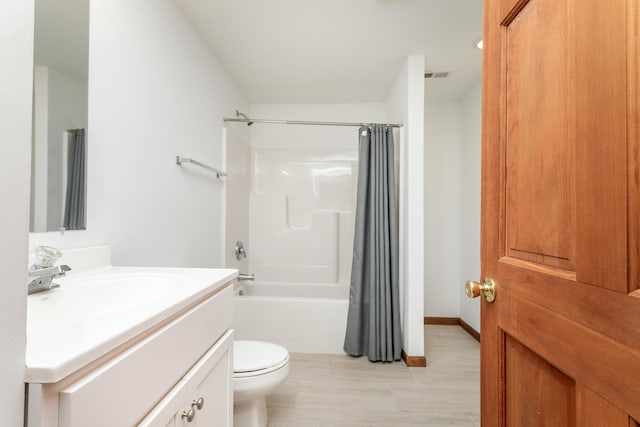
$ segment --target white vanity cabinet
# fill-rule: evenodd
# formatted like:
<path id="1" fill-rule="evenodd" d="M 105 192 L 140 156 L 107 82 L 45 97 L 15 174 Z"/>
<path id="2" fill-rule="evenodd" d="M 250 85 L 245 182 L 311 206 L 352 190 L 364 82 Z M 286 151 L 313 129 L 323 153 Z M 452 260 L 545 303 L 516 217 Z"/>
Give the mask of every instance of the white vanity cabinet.
<path id="1" fill-rule="evenodd" d="M 233 410 L 233 332 L 230 328 L 232 317 L 232 284 L 227 281 L 168 318 L 153 326 L 57 382 L 37 384 L 29 384 L 27 427 L 123 427 L 139 425 L 148 426 L 210 426 L 231 427 Z"/>
<path id="2" fill-rule="evenodd" d="M 229 427 L 232 423 L 232 397 L 233 390 L 232 377 L 228 374 L 232 367 L 233 332 L 229 331 L 192 369 L 174 388 L 148 415 L 138 426 L 143 427 L 181 427 L 185 425 L 194 426 L 221 427 Z"/>

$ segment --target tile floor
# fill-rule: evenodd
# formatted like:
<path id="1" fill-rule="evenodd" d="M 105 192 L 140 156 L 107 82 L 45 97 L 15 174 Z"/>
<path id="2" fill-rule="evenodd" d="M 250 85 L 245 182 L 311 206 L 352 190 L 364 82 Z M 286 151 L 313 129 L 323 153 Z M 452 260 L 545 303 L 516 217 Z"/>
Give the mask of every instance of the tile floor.
<path id="1" fill-rule="evenodd" d="M 428 368 L 408 368 L 401 362 L 390 364 L 371 363 L 365 357 L 355 358 L 345 355 L 291 354 L 289 378 L 276 392 L 267 397 L 269 427 L 368 427 L 381 426 L 390 427 L 431 426 L 479 427 L 479 343 L 458 326 L 425 325 L 425 341 Z"/>

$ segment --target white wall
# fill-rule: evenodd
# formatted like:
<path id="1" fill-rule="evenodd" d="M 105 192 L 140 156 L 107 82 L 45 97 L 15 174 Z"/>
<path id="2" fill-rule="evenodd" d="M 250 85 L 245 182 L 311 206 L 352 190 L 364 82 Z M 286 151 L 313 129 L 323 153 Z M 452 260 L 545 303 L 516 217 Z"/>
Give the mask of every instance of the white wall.
<path id="1" fill-rule="evenodd" d="M 25 270 L 27 263 L 27 252 L 29 217 L 30 162 L 32 98 L 34 5 L 32 0 L 0 2 L 0 16 L 2 20 L 0 27 L 0 51 L 3 55 L 0 70 L 0 132 L 3 136 L 0 145 L 0 158 L 7 160 L 0 169 L 0 197 L 3 203 L 0 227 L 1 242 L 0 249 L 0 323 L 3 327 L 0 342 L 0 411 L 2 415 L 2 424 L 8 426 L 23 426 L 24 396 L 24 381 L 26 318 L 26 293 Z"/>
<path id="2" fill-rule="evenodd" d="M 460 117 L 460 104 L 456 101 L 448 102 L 426 102 L 425 107 L 425 185 L 424 195 L 426 208 L 424 220 L 425 226 L 425 256 L 424 260 L 425 278 L 425 287 L 424 298 L 425 316 L 434 317 L 459 317 L 460 307 L 460 291 L 464 289 L 460 281 L 460 176 L 461 172 L 460 155 L 460 129 L 462 125 Z"/>
<path id="3" fill-rule="evenodd" d="M 459 285 L 460 289 L 465 280 L 481 280 L 480 273 L 480 234 L 481 156 L 481 83 L 479 83 L 460 100 L 461 134 L 461 170 L 460 239 L 460 268 L 461 276 Z M 480 305 L 477 299 L 471 300 L 467 298 L 464 292 L 460 292 L 460 318 L 480 332 Z"/>
<path id="4" fill-rule="evenodd" d="M 413 55 L 408 57 L 407 61 L 399 75 L 388 99 L 390 121 L 404 123 L 399 133 L 400 153 L 400 173 L 399 210 L 400 232 L 400 278 L 403 338 L 403 348 L 407 355 L 413 357 L 424 356 L 424 339 L 423 328 L 424 306 L 423 302 L 424 296 L 424 184 L 424 74 L 425 58 L 420 55 Z"/>
<path id="5" fill-rule="evenodd" d="M 425 103 L 425 254 L 424 264 L 425 270 L 424 315 L 431 317 L 458 317 L 480 332 L 480 305 L 477 299 L 469 300 L 464 293 L 464 281 L 469 280 L 480 280 L 480 211 L 481 163 L 481 83 L 477 83 L 461 100 Z"/>
<path id="6" fill-rule="evenodd" d="M 243 96 L 172 0 L 92 1 L 90 13 L 88 166 L 88 215 L 86 232 L 68 232 L 61 238 L 54 233 L 33 236 L 32 245 L 44 242 L 64 248 L 104 243 L 111 244 L 113 264 L 121 265 L 186 266 L 214 267 L 222 265 L 223 180 L 217 180 L 212 173 L 188 164 L 181 166 L 175 164 L 176 155 L 190 157 L 217 168 L 223 168 L 222 118 L 247 107 Z"/>

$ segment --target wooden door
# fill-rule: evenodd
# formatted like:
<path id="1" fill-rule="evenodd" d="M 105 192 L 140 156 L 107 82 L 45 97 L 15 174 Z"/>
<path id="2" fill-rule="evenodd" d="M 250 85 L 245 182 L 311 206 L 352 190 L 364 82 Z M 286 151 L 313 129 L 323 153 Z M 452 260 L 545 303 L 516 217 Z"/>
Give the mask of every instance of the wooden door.
<path id="1" fill-rule="evenodd" d="M 634 297 L 640 285 L 640 147 L 638 131 L 640 0 L 484 0 L 483 130 L 482 167 L 482 276 L 495 279 L 496 302 L 482 301 L 481 388 L 482 425 L 486 427 L 547 426 L 636 426 L 635 420 L 640 420 L 640 298 Z"/>

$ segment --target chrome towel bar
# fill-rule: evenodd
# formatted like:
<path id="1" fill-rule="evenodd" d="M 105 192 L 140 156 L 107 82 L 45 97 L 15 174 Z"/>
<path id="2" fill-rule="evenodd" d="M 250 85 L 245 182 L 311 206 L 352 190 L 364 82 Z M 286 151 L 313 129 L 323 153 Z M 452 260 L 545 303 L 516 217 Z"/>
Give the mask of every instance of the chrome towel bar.
<path id="1" fill-rule="evenodd" d="M 202 163 L 191 158 L 182 157 L 178 155 L 176 157 L 176 163 L 177 165 L 181 165 L 183 163 L 191 163 L 211 171 L 215 173 L 216 174 L 216 178 L 226 177 L 227 173 Z"/>

